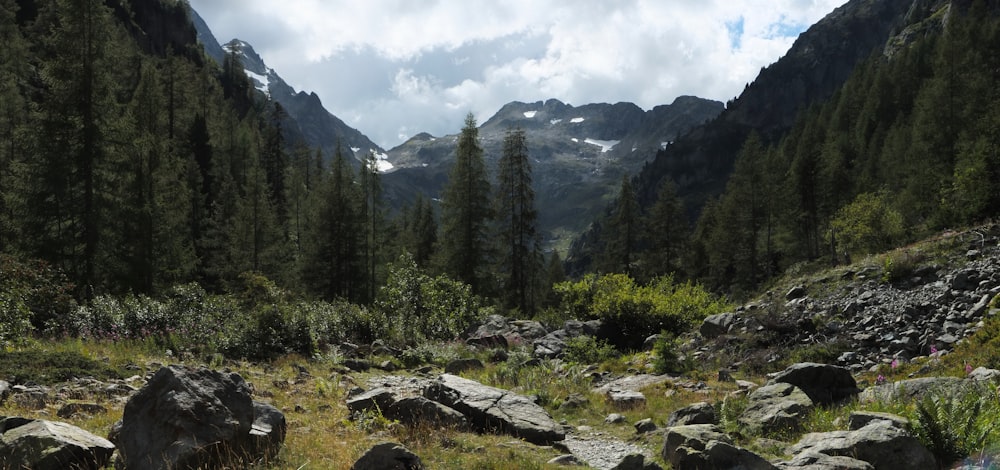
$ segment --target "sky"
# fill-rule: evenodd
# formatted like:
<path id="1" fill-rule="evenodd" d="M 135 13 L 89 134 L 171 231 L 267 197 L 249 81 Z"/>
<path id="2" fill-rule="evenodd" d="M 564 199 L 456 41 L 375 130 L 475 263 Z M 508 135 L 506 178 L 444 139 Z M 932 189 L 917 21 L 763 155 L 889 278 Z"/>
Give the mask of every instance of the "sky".
<path id="1" fill-rule="evenodd" d="M 189 0 L 223 44 L 236 37 L 250 43 L 265 62 L 296 90 L 316 93 L 328 110 L 387 150 L 424 131 L 436 136 L 458 133 L 469 111 L 482 123 L 509 101 L 534 102 L 554 98 L 575 106 L 591 103 L 632 102 L 647 110 L 673 101 L 677 96 L 692 95 L 724 102 L 737 96 L 761 69 L 782 57 L 800 33 L 847 0 L 283 0 Z"/>

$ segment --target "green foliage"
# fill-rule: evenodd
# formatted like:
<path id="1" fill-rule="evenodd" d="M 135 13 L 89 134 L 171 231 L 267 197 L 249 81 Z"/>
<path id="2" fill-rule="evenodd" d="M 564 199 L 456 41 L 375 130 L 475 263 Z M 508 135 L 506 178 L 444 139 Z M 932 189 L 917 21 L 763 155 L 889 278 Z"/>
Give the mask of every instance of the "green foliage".
<path id="1" fill-rule="evenodd" d="M 617 357 L 621 354 L 612 345 L 603 340 L 599 340 L 591 336 L 586 335 L 582 335 L 567 340 L 564 350 L 564 360 L 571 363 L 588 364 L 598 364 Z"/>
<path id="2" fill-rule="evenodd" d="M 14 384 L 34 383 L 44 385 L 53 385 L 71 380 L 75 378 L 93 377 L 99 380 L 118 379 L 124 377 L 121 373 L 99 362 L 75 352 L 55 352 L 32 350 L 28 351 L 20 351 L 0 352 L 0 370 L 4 370 L 4 376 Z"/>
<path id="3" fill-rule="evenodd" d="M 471 287 L 442 275 L 434 278 L 418 267 L 410 254 L 404 254 L 389 270 L 388 280 L 379 292 L 374 308 L 376 319 L 372 326 L 372 337 L 399 344 L 416 344 L 424 340 L 447 340 L 454 339 L 484 316 L 481 310 L 482 301 L 472 293 Z"/>
<path id="4" fill-rule="evenodd" d="M 654 344 L 653 352 L 654 354 L 654 360 L 653 364 L 654 370 L 657 374 L 678 373 L 682 373 L 692 369 L 692 364 L 682 360 L 680 352 L 681 341 L 677 337 L 670 333 L 664 332 L 661 336 Z"/>
<path id="5" fill-rule="evenodd" d="M 581 281 L 560 283 L 554 288 L 562 297 L 561 308 L 567 317 L 574 318 L 600 319 L 621 334 L 616 340 L 616 346 L 635 349 L 641 345 L 643 340 L 650 335 L 662 331 L 678 334 L 685 332 L 709 315 L 720 313 L 727 309 L 728 305 L 700 286 L 689 282 L 678 285 L 671 276 L 660 277 L 645 285 L 639 285 L 629 276 L 622 274 L 587 275 Z"/>
<path id="6" fill-rule="evenodd" d="M 63 333 L 76 333 L 71 328 L 71 319 L 77 308 L 77 304 L 72 295 L 74 287 L 62 272 L 42 260 L 22 260 L 6 255 L 0 255 L 0 296 L 3 300 L 3 316 L 12 322 L 5 326 L 11 332 L 28 333 L 22 322 L 26 312 L 30 321 L 29 327 L 40 333 L 51 335 Z"/>
<path id="7" fill-rule="evenodd" d="M 853 252 L 867 254 L 883 251 L 890 248 L 904 238 L 904 228 L 902 216 L 888 205 L 888 197 L 884 194 L 863 193 L 858 195 L 853 202 L 840 209 L 831 223 L 832 230 L 836 233 L 841 243 L 849 250 Z"/>
<path id="8" fill-rule="evenodd" d="M 984 386 L 971 385 L 958 391 L 930 393 L 916 405 L 916 420 L 913 424 L 914 434 L 935 456 L 942 468 L 950 467 L 954 463 L 968 456 L 978 454 L 986 448 L 1000 444 L 997 419 L 1000 418 L 1000 404 L 994 390 Z"/>

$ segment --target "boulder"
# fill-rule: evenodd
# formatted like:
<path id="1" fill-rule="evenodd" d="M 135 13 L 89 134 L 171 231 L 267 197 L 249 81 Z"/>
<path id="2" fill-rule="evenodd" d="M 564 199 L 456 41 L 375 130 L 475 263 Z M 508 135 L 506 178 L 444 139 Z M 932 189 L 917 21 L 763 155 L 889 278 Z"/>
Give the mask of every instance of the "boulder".
<path id="1" fill-rule="evenodd" d="M 735 322 L 736 317 L 734 313 L 729 312 L 707 316 L 698 330 L 704 338 L 711 339 L 728 333 Z"/>
<path id="2" fill-rule="evenodd" d="M 676 410 L 669 415 L 667 422 L 667 427 L 697 424 L 718 424 L 714 407 L 710 404 L 706 402 L 699 402 L 680 409 Z"/>
<path id="3" fill-rule="evenodd" d="M 812 400 L 800 389 L 793 385 L 785 383 L 772 383 L 754 390 L 748 397 L 748 405 L 738 419 L 739 423 L 754 432 L 761 432 L 766 434 L 789 429 L 794 430 L 799 428 L 801 420 L 814 406 Z"/>
<path id="4" fill-rule="evenodd" d="M 352 465 L 351 470 L 422 470 L 425 468 L 418 456 L 402 445 L 397 443 L 381 443 L 373 447 L 367 451 Z"/>
<path id="5" fill-rule="evenodd" d="M 646 397 L 641 392 L 630 390 L 610 390 L 605 394 L 607 402 L 617 409 L 621 410 L 639 408 L 645 405 L 646 401 Z"/>
<path id="6" fill-rule="evenodd" d="M 493 348 L 508 349 L 509 345 L 506 337 L 501 334 L 488 335 L 476 336 L 466 339 L 466 344 L 477 348 L 488 349 Z"/>
<path id="7" fill-rule="evenodd" d="M 788 451 L 795 456 L 806 452 L 849 457 L 867 462 L 876 470 L 884 470 L 905 468 L 922 469 L 938 468 L 933 454 L 905 430 L 886 420 L 876 420 L 857 430 L 849 431 L 836 431 L 806 434 Z"/>
<path id="8" fill-rule="evenodd" d="M 638 434 L 646 434 L 654 432 L 658 429 L 654 421 L 650 418 L 646 418 L 641 420 L 633 424 Z"/>
<path id="9" fill-rule="evenodd" d="M 733 445 L 729 437 L 714 425 L 703 425 L 672 426 L 665 431 L 666 436 L 661 453 L 662 458 L 670 463 L 673 468 L 684 469 L 727 469 L 768 470 L 777 468 L 759 455 Z"/>
<path id="10" fill-rule="evenodd" d="M 396 401 L 395 395 L 389 390 L 385 388 L 377 388 L 369 391 L 354 395 L 347 400 L 346 405 L 348 409 L 351 413 L 358 413 L 372 411 L 383 413 Z"/>
<path id="11" fill-rule="evenodd" d="M 481 431 L 489 431 L 498 430 L 537 444 L 548 444 L 565 439 L 565 433 L 546 411 L 527 397 L 509 391 L 487 386 L 471 380 L 449 374 L 442 374 L 438 380 L 425 388 L 424 397 L 461 412 L 473 427 Z"/>
<path id="12" fill-rule="evenodd" d="M 910 423 L 908 419 L 891 413 L 868 411 L 852 411 L 849 416 L 848 421 L 848 428 L 851 430 L 857 430 L 862 428 L 874 421 L 883 420 L 893 423 L 893 425 L 902 429 L 907 429 Z"/>
<path id="13" fill-rule="evenodd" d="M 651 460 L 647 459 L 643 454 L 637 453 L 625 456 L 618 464 L 611 468 L 611 470 L 663 470 L 661 466 Z"/>
<path id="14" fill-rule="evenodd" d="M 980 366 L 975 369 L 969 373 L 968 378 L 972 380 L 985 381 L 995 380 L 1000 378 L 1000 370 Z"/>
<path id="15" fill-rule="evenodd" d="M 867 462 L 847 456 L 834 456 L 808 451 L 797 455 L 788 461 L 778 463 L 778 467 L 784 469 L 809 470 L 874 470 L 873 466 Z"/>
<path id="16" fill-rule="evenodd" d="M 5 420 L 4 425 L 18 425 L 4 429 L 0 437 L 0 462 L 3 466 L 12 465 L 12 468 L 29 468 L 35 470 L 93 469 L 105 468 L 111 460 L 115 447 L 111 442 L 79 428 L 65 423 L 41 420 L 19 420 L 9 423 Z"/>
<path id="17" fill-rule="evenodd" d="M 235 467 L 244 466 L 247 462 L 262 460 L 260 441 L 261 428 L 258 433 L 252 433 L 255 420 L 255 406 L 250 396 L 250 388 L 240 375 L 233 373 L 225 373 L 202 368 L 196 369 L 176 365 L 162 368 L 151 377 L 147 384 L 127 401 L 121 422 L 112 431 L 112 438 L 119 450 L 119 468 L 132 469 L 181 469 Z M 270 439 L 277 440 L 280 433 L 266 436 L 271 446 L 281 446 Z M 267 409 L 268 413 L 281 413 L 276 410 Z M 267 418 L 273 423 L 275 418 Z"/>
<path id="18" fill-rule="evenodd" d="M 920 378 L 910 379 L 869 387 L 859 394 L 859 400 L 863 402 L 900 400 L 905 401 L 919 400 L 929 393 L 934 393 L 938 392 L 949 393 L 967 386 L 969 382 L 961 378 L 953 377 L 924 377 Z"/>
<path id="19" fill-rule="evenodd" d="M 467 426 L 467 421 L 461 413 L 449 407 L 421 396 L 403 398 L 389 405 L 384 411 L 384 416 L 408 425 L 414 426 L 425 423 L 439 426 L 456 427 L 463 427 Z"/>
<path id="20" fill-rule="evenodd" d="M 253 401 L 254 419 L 250 433 L 250 454 L 262 456 L 265 461 L 273 459 L 278 454 L 287 434 L 287 424 L 284 414 L 273 406 L 265 403 Z"/>
<path id="21" fill-rule="evenodd" d="M 790 366 L 772 378 L 770 383 L 786 383 L 794 385 L 806 393 L 814 403 L 821 405 L 827 405 L 841 402 L 854 396 L 860 391 L 849 369 L 834 365 L 811 363 L 798 363 Z"/>

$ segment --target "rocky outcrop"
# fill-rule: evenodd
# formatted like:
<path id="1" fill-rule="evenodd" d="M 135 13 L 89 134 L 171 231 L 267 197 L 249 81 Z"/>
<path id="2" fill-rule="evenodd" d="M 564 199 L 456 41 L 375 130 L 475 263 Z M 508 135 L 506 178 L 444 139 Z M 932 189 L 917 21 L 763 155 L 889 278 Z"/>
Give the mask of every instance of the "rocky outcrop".
<path id="1" fill-rule="evenodd" d="M 684 469 L 725 469 L 768 470 L 777 468 L 762 457 L 745 449 L 734 446 L 730 438 L 713 425 L 690 425 L 667 428 L 665 440 L 661 453 L 663 459 L 669 461 L 673 468 Z"/>
<path id="2" fill-rule="evenodd" d="M 789 452 L 796 455 L 817 453 L 833 456 L 843 456 L 867 462 L 876 470 L 885 470 L 905 468 L 920 469 L 932 469 L 938 467 L 934 457 L 916 438 L 890 420 L 874 420 L 860 429 L 849 431 L 837 431 L 805 434 L 799 442 L 790 448 Z"/>
<path id="3" fill-rule="evenodd" d="M 707 339 L 711 339 L 729 333 L 730 328 L 734 325 L 735 314 L 731 312 L 725 313 L 711 315 L 705 318 L 699 329 L 700 334 Z"/>
<path id="4" fill-rule="evenodd" d="M 666 423 L 668 427 L 677 426 L 699 424 L 718 424 L 715 408 L 710 404 L 706 402 L 699 402 L 674 411 L 670 414 Z"/>
<path id="5" fill-rule="evenodd" d="M 283 418 L 277 419 L 280 412 L 273 408 L 255 407 L 247 384 L 239 374 L 175 366 L 163 367 L 151 377 L 147 384 L 127 401 L 121 421 L 112 432 L 112 440 L 118 447 L 120 460 L 119 465 L 127 469 L 191 469 L 203 467 L 216 468 L 228 466 L 241 466 L 246 462 L 259 460 L 278 451 L 284 434 Z M 262 413 L 259 421 L 254 414 L 258 412 Z"/>
<path id="6" fill-rule="evenodd" d="M 799 429 L 802 419 L 814 406 L 813 401 L 800 389 L 793 385 L 785 383 L 775 383 L 766 385 L 755 390 L 748 396 L 748 405 L 738 418 L 738 422 L 752 433 L 758 433 L 769 434 L 782 431 Z"/>
<path id="7" fill-rule="evenodd" d="M 419 457 L 408 449 L 400 444 L 391 442 L 378 444 L 367 451 L 352 465 L 351 470 L 423 470 L 425 467 Z"/>
<path id="8" fill-rule="evenodd" d="M 472 426 L 481 431 L 491 431 L 498 430 L 537 444 L 549 444 L 565 439 L 565 434 L 562 429 L 545 410 L 528 398 L 509 391 L 487 386 L 471 380 L 448 374 L 444 374 L 424 390 L 424 397 L 454 409 L 466 416 Z"/>
<path id="9" fill-rule="evenodd" d="M 849 370 L 843 367 L 832 365 L 812 363 L 798 363 L 790 366 L 772 378 L 770 383 L 785 383 L 794 385 L 803 391 L 815 404 L 828 405 L 841 402 L 858 394 L 859 390 L 856 382 Z"/>
<path id="10" fill-rule="evenodd" d="M 0 418 L 0 466 L 7 468 L 29 468 L 35 470 L 52 470 L 75 469 L 84 470 L 105 468 L 111 460 L 115 447 L 111 442 L 79 428 L 65 423 L 21 418 Z"/>

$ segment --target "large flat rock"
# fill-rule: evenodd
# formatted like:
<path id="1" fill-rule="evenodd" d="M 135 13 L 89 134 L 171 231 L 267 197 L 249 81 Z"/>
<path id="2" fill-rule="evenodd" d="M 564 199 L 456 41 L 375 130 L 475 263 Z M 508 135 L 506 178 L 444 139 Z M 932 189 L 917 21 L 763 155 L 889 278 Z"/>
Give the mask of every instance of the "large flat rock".
<path id="1" fill-rule="evenodd" d="M 424 397 L 454 409 L 463 414 L 474 428 L 483 432 L 504 432 L 536 444 L 548 444 L 565 439 L 565 434 L 562 429 L 543 408 L 524 396 L 505 390 L 484 385 L 477 382 L 450 374 L 442 374 L 438 380 L 427 387 L 424 392 Z"/>

